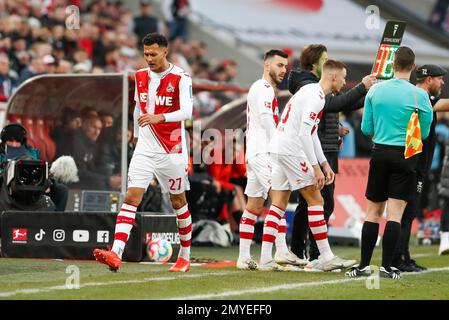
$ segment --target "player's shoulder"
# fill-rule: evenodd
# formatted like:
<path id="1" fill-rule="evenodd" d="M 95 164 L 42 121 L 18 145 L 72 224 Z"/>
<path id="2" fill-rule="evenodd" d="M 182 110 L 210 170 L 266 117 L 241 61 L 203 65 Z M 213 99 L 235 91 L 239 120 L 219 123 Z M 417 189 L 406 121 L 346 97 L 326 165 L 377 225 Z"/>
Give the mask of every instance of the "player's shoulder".
<path id="1" fill-rule="evenodd" d="M 251 87 L 252 90 L 263 91 L 270 92 L 274 92 L 274 90 L 270 83 L 264 79 L 259 79 L 253 83 Z"/>
<path id="2" fill-rule="evenodd" d="M 150 68 L 148 67 L 144 68 L 142 68 L 135 71 L 135 74 L 148 73 L 150 72 Z"/>
<path id="3" fill-rule="evenodd" d="M 171 74 L 179 76 L 182 78 L 191 78 L 190 74 L 189 74 L 183 69 L 175 65 L 173 65 L 173 67 L 171 71 L 170 72 Z"/>

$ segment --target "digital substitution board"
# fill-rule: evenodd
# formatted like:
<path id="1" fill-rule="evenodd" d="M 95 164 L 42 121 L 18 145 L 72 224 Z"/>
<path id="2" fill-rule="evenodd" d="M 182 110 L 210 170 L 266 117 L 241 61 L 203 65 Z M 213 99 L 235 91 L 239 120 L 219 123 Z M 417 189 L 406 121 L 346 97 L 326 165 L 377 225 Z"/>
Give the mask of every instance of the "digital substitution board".
<path id="1" fill-rule="evenodd" d="M 406 23 L 401 21 L 388 21 L 386 25 L 378 51 L 372 72 L 376 77 L 378 79 L 383 80 L 387 80 L 393 78 L 393 69 L 392 64 L 394 60 L 395 54 L 400 46 L 406 27 Z"/>

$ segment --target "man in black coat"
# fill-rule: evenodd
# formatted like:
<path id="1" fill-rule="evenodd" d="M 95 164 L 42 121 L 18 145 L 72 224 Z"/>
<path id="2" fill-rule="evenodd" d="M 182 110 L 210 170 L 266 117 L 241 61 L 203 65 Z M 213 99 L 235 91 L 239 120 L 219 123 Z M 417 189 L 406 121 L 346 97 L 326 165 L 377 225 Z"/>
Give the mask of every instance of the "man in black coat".
<path id="1" fill-rule="evenodd" d="M 375 77 L 370 74 L 362 79 L 362 82 L 353 88 L 343 93 L 330 94 L 326 96 L 323 116 L 318 128 L 318 133 L 325 156 L 334 172 L 338 174 L 339 130 L 339 116 L 338 112 L 355 110 L 363 107 L 364 99 L 367 92 L 374 83 Z M 323 65 L 327 59 L 327 48 L 323 45 L 310 45 L 303 49 L 300 60 L 300 69 L 292 71 L 289 77 L 289 90 L 293 95 L 302 87 L 308 84 L 319 82 Z M 306 242 L 308 227 L 307 202 L 300 196 L 298 205 L 295 211 L 292 239 L 291 246 L 291 251 L 300 258 L 305 258 L 306 254 Z M 327 222 L 334 209 L 334 198 L 335 182 L 324 187 L 321 192 L 324 199 L 324 215 Z M 315 270 L 314 269 L 320 270 L 320 266 L 318 261 L 319 251 L 311 233 L 309 236 L 310 241 L 309 262 L 305 269 Z"/>

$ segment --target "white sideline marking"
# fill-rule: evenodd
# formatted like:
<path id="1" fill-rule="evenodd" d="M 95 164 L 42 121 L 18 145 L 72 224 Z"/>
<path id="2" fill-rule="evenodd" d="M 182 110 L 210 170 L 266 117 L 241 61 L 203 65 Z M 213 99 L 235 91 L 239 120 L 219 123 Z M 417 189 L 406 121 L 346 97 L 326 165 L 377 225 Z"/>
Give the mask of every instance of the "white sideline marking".
<path id="1" fill-rule="evenodd" d="M 339 284 L 348 282 L 359 281 L 366 281 L 367 277 L 361 278 L 349 278 L 334 280 L 324 281 L 320 281 L 301 283 L 294 283 L 278 285 L 269 287 L 261 287 L 244 290 L 227 291 L 220 293 L 209 294 L 205 294 L 186 296 L 172 297 L 167 300 L 196 300 L 216 298 L 220 298 L 234 296 L 238 296 L 246 294 L 261 293 L 269 293 L 280 290 L 288 290 L 300 288 L 326 285 Z M 449 271 L 449 267 L 445 267 L 441 268 L 435 268 L 420 272 L 400 273 L 405 276 L 414 275 L 443 271 Z"/>
<path id="2" fill-rule="evenodd" d="M 186 274 L 178 276 L 171 276 L 148 278 L 132 280 L 128 280 L 105 282 L 95 282 L 81 283 L 79 288 L 90 287 L 103 286 L 116 285 L 136 283 L 141 283 L 159 281 L 164 281 L 179 280 L 191 278 L 198 278 L 212 276 L 217 276 L 230 275 L 240 273 L 239 271 L 235 272 L 218 272 L 210 273 L 190 274 Z M 44 288 L 36 288 L 24 289 L 8 292 L 0 292 L 0 297 L 8 297 L 20 294 L 30 294 L 48 292 L 56 290 L 69 290 L 64 284 L 59 286 L 55 286 Z"/>

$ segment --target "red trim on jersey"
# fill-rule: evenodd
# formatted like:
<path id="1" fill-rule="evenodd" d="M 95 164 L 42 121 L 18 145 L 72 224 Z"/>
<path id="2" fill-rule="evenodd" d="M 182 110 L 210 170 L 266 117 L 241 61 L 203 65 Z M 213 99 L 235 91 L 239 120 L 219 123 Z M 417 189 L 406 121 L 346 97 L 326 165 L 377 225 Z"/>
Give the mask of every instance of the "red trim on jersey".
<path id="1" fill-rule="evenodd" d="M 147 113 L 146 107 L 148 98 L 148 90 L 149 86 L 148 85 L 150 80 L 149 71 L 148 69 L 144 69 L 136 72 L 135 77 L 136 84 L 138 96 L 138 101 L 140 109 L 143 114 Z M 146 101 L 141 100 L 141 94 L 146 94 Z"/>
<path id="2" fill-rule="evenodd" d="M 324 112 L 324 108 L 318 113 L 317 118 L 317 119 L 321 120 L 323 112 Z M 313 125 L 315 126 L 313 127 L 311 133 L 313 134 L 316 129 L 317 129 L 317 125 Z"/>
<path id="3" fill-rule="evenodd" d="M 274 97 L 272 104 L 272 108 L 273 116 L 275 123 L 276 127 L 277 127 L 280 120 L 279 115 L 278 101 L 276 97 Z"/>

